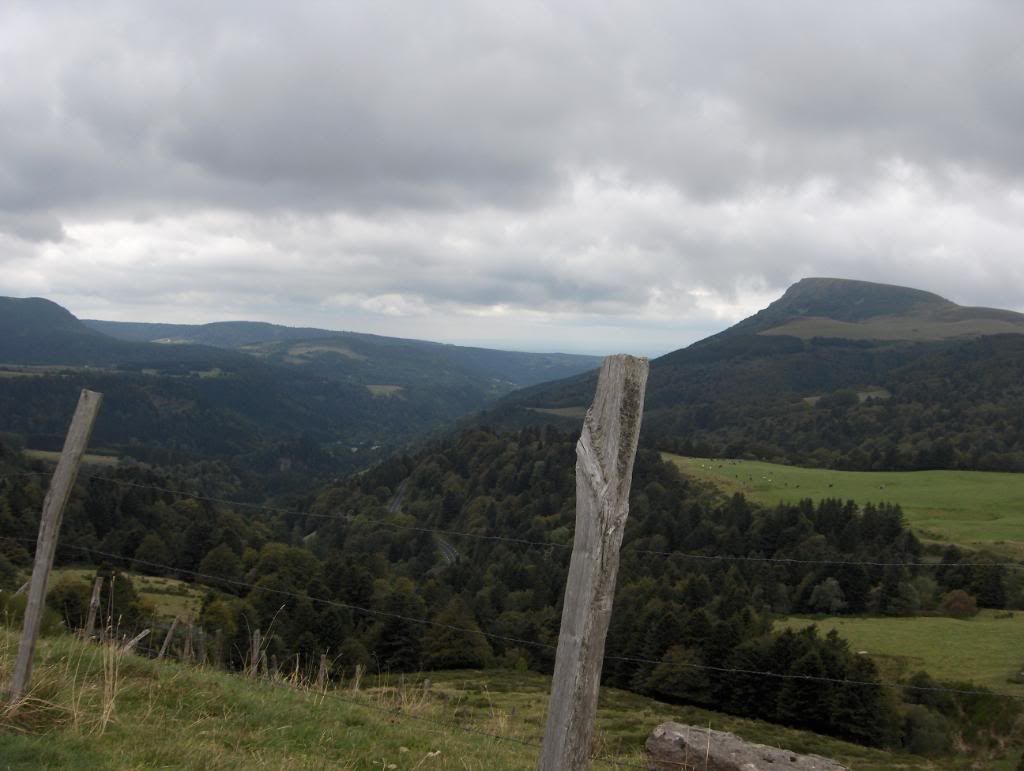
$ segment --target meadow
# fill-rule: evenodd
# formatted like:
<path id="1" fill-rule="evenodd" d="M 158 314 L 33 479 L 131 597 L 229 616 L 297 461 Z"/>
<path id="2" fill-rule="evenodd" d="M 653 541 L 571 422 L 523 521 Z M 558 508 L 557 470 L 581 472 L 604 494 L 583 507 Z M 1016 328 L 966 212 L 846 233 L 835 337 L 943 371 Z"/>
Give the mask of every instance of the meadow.
<path id="1" fill-rule="evenodd" d="M 92 453 L 85 453 L 82 457 L 82 465 L 87 466 L 99 466 L 110 467 L 117 466 L 120 461 L 119 457 L 110 455 L 103 455 Z M 50 462 L 56 464 L 62 454 L 58 451 L 52 451 L 27 449 L 22 452 L 28 458 Z"/>
<path id="2" fill-rule="evenodd" d="M 934 616 L 900 617 L 790 617 L 776 622 L 776 629 L 788 628 L 799 629 L 815 623 L 823 634 L 834 628 L 855 650 L 863 650 L 875 660 L 887 679 L 891 680 L 924 670 L 939 680 L 972 683 L 998 692 L 1024 697 L 1024 682 L 1010 681 L 1024 669 L 1024 653 L 1019 642 L 1024 638 L 1024 612 L 982 610 L 974 618 L 962 619 Z"/>
<path id="3" fill-rule="evenodd" d="M 156 616 L 169 619 L 175 616 L 184 621 L 190 613 L 197 616 L 205 593 L 203 586 L 169 578 L 132 573 L 126 573 L 132 580 L 134 588 L 143 602 L 153 608 Z M 96 568 L 64 567 L 52 569 L 50 584 L 50 588 L 63 577 L 82 581 L 91 586 L 96 574 Z"/>
<path id="4" fill-rule="evenodd" d="M 924 540 L 961 544 L 969 548 L 983 548 L 1015 558 L 1024 558 L 1024 474 L 949 470 L 900 472 L 865 472 L 807 468 L 756 461 L 686 457 L 663 453 L 663 457 L 676 465 L 687 475 L 711 483 L 727 494 L 742 493 L 751 500 L 767 505 L 810 499 L 836 498 L 864 503 L 892 502 L 901 505 L 907 523 Z"/>
<path id="5" fill-rule="evenodd" d="M 237 769 L 258 767 L 281 769 L 465 769 L 494 771 L 535 768 L 550 679 L 534 673 L 503 671 L 444 672 L 334 683 L 324 690 L 301 686 L 301 679 L 254 680 L 207 668 L 186 666 L 172 661 L 157 662 L 60 635 L 41 640 L 30 699 L 16 710 L 0 707 L 0 753 L 5 768 L 184 768 Z M 870 749 L 809 733 L 684 706 L 668 705 L 622 691 L 602 690 L 593 752 L 608 760 L 594 762 L 594 768 L 612 768 L 610 760 L 643 768 L 642 743 L 654 725 L 669 719 L 733 731 L 749 740 L 830 756 L 860 770 L 903 768 L 955 768 L 957 759 L 933 760 Z M 0 630 L 0 674 L 9 672 L 17 637 L 8 630 Z M 1016 756 L 991 763 L 988 768 L 1013 768 Z"/>

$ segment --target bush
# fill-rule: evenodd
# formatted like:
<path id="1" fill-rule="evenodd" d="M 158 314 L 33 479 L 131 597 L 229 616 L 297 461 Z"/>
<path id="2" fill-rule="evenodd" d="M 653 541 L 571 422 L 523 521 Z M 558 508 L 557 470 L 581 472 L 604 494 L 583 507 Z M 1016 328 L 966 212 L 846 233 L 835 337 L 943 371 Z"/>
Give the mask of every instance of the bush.
<path id="1" fill-rule="evenodd" d="M 937 755 L 947 752 L 950 748 L 951 744 L 946 722 L 941 716 L 921 705 L 911 705 L 907 710 L 904 717 L 904 748 L 911 753 L 922 755 Z"/>
<path id="2" fill-rule="evenodd" d="M 947 615 L 957 618 L 967 618 L 976 615 L 978 611 L 976 598 L 964 591 L 959 589 L 955 589 L 943 595 L 940 604 L 941 611 Z"/>

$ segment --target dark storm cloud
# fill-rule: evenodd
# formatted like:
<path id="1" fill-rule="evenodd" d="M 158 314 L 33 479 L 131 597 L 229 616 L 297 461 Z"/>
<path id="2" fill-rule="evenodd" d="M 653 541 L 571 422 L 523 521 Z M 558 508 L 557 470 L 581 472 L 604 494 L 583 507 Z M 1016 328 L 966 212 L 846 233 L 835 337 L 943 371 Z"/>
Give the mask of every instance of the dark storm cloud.
<path id="1" fill-rule="evenodd" d="M 1024 51 L 1019 41 L 1024 5 L 996 0 L 840 3 L 498 3 L 445 3 L 15 3 L 0 11 L 0 230 L 10 255 L 0 281 L 106 304 L 118 299 L 88 275 L 108 275 L 123 292 L 182 297 L 192 280 L 242 313 L 274 295 L 295 319 L 316 302 L 398 313 L 524 312 L 621 316 L 624 322 L 658 324 L 713 313 L 728 321 L 804 274 L 840 275 L 921 285 L 973 302 L 1013 304 L 1006 279 L 1019 279 L 1024 178 Z M 67 267 L 87 259 L 93 274 Z"/>

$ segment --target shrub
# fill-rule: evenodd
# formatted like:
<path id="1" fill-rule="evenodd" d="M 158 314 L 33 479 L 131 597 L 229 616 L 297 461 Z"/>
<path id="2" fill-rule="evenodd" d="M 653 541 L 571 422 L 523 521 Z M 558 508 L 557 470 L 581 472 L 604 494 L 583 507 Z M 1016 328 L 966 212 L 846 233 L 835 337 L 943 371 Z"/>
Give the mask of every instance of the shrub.
<path id="1" fill-rule="evenodd" d="M 943 595 L 940 604 L 940 609 L 947 615 L 957 618 L 967 618 L 976 615 L 978 611 L 976 598 L 964 591 L 959 589 L 955 589 Z"/>

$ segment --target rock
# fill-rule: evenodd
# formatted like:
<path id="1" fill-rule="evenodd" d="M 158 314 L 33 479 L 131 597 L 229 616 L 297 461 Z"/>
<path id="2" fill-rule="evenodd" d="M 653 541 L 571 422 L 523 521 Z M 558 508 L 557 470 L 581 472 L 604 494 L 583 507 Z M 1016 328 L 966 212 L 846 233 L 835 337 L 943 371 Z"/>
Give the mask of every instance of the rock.
<path id="1" fill-rule="evenodd" d="M 645 745 L 648 755 L 648 767 L 652 771 L 848 771 L 847 767 L 817 755 L 804 755 L 770 746 L 747 742 L 730 733 L 667 721 L 653 730 Z"/>

